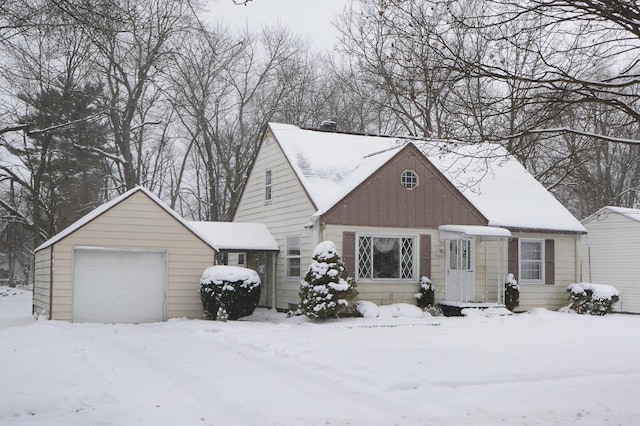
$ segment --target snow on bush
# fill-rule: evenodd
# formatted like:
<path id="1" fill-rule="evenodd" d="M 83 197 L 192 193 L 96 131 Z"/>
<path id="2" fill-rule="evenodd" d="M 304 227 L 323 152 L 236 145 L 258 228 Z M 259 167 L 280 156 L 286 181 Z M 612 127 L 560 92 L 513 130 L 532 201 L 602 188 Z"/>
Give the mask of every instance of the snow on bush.
<path id="1" fill-rule="evenodd" d="M 478 308 L 465 308 L 461 310 L 461 314 L 466 317 L 482 317 L 503 316 L 512 315 L 511 311 L 503 307 L 491 307 L 482 309 Z"/>
<path id="2" fill-rule="evenodd" d="M 603 315 L 612 312 L 613 306 L 619 299 L 619 292 L 615 287 L 608 285 L 588 283 L 572 283 L 567 288 L 569 295 L 570 309 L 580 314 Z"/>
<path id="3" fill-rule="evenodd" d="M 356 310 L 362 317 L 367 318 L 374 318 L 378 317 L 378 307 L 375 303 L 368 301 L 357 301 L 356 304 Z"/>
<path id="4" fill-rule="evenodd" d="M 378 307 L 379 317 L 382 318 L 391 318 L 389 317 L 398 318 L 421 318 L 430 315 L 425 313 L 422 309 L 414 305 L 406 303 L 397 303 L 389 305 L 383 305 Z"/>
<path id="5" fill-rule="evenodd" d="M 420 285 L 419 292 L 414 294 L 414 296 L 417 300 L 418 307 L 422 308 L 426 308 L 434 305 L 435 288 L 429 278 L 423 275 L 420 280 Z"/>
<path id="6" fill-rule="evenodd" d="M 324 241 L 317 245 L 313 252 L 312 261 L 301 285 L 299 294 L 300 298 L 300 309 L 303 314 L 312 319 L 324 319 L 344 316 L 355 315 L 353 300 L 358 294 L 353 279 L 349 277 L 344 264 L 340 259 L 334 243 L 330 241 Z"/>
<path id="7" fill-rule="evenodd" d="M 512 273 L 509 273 L 506 278 L 505 283 L 505 302 L 506 308 L 512 311 L 519 305 L 519 292 L 520 288 Z"/>
<path id="8" fill-rule="evenodd" d="M 258 304 L 260 296 L 260 279 L 257 273 L 253 270 L 246 268 L 232 266 L 218 265 L 207 268 L 202 275 L 200 282 L 200 292 L 203 303 L 205 314 L 209 319 L 216 319 L 220 313 L 220 318 L 235 320 L 252 314 Z"/>
<path id="9" fill-rule="evenodd" d="M 420 318 L 432 316 L 428 312 L 424 312 L 421 308 L 407 303 L 399 303 L 379 306 L 372 302 L 368 301 L 358 301 L 356 304 L 356 309 L 361 316 L 365 318 Z"/>

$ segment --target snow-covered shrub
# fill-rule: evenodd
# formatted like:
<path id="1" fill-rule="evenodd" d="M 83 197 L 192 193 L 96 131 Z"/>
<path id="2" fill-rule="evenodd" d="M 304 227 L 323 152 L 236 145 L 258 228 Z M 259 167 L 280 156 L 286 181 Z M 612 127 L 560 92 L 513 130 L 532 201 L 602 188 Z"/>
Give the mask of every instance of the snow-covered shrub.
<path id="1" fill-rule="evenodd" d="M 260 296 L 260 279 L 257 273 L 253 270 L 241 267 L 218 265 L 207 268 L 202 275 L 200 282 L 200 293 L 203 303 L 205 314 L 209 319 L 217 319 L 219 311 L 225 319 L 235 320 L 252 314 L 258 304 Z"/>
<path id="2" fill-rule="evenodd" d="M 330 241 L 323 241 L 313 251 L 312 262 L 302 282 L 299 294 L 301 303 L 299 308 L 303 314 L 312 319 L 324 319 L 356 315 L 355 307 L 353 301 L 358 293 L 353 279 L 349 277 L 344 265 L 339 256 L 334 243 Z"/>
<path id="3" fill-rule="evenodd" d="M 568 301 L 570 302 L 569 308 L 579 314 L 602 315 L 612 312 L 613 306 L 619 299 L 619 293 L 615 287 L 607 285 L 588 283 L 573 283 L 568 286 L 569 297 Z"/>
<path id="4" fill-rule="evenodd" d="M 434 305 L 435 295 L 435 288 L 429 278 L 423 275 L 420 280 L 420 284 L 419 291 L 413 295 L 417 300 L 417 306 L 423 309 Z"/>
<path id="5" fill-rule="evenodd" d="M 368 301 L 364 301 L 362 300 L 355 303 L 355 307 L 360 316 L 367 318 L 374 318 L 378 317 L 378 307 L 375 303 Z"/>
<path id="6" fill-rule="evenodd" d="M 520 290 L 519 286 L 512 273 L 509 273 L 506 278 L 505 283 L 505 302 L 506 308 L 512 311 L 519 305 L 519 298 Z"/>

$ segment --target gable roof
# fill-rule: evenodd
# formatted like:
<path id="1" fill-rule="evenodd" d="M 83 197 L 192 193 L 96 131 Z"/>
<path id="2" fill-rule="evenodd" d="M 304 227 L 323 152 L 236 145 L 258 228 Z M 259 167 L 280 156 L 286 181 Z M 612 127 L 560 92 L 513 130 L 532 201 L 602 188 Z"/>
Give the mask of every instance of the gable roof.
<path id="1" fill-rule="evenodd" d="M 269 128 L 317 210 L 315 215 L 321 215 L 325 213 L 395 156 L 408 144 L 413 144 L 457 189 L 488 221 L 488 225 L 513 229 L 540 230 L 585 233 L 585 229 L 580 222 L 515 159 L 499 144 L 480 144 L 466 145 L 456 141 L 422 140 L 410 137 L 394 137 L 352 134 L 303 129 L 296 126 L 269 122 Z"/>
<path id="2" fill-rule="evenodd" d="M 628 218 L 634 221 L 640 222 L 640 209 L 628 208 L 613 206 L 605 206 L 583 220 L 582 223 L 585 224 L 591 221 L 608 212 L 619 214 Z"/>
<path id="3" fill-rule="evenodd" d="M 218 248 L 196 230 L 191 227 L 188 222 L 156 196 L 144 187 L 138 186 L 105 203 L 90 212 L 36 248 L 34 252 L 44 249 L 58 242 L 79 229 L 136 193 L 140 192 L 144 194 L 192 233 L 206 244 L 218 252 Z"/>
<path id="4" fill-rule="evenodd" d="M 261 223 L 223 222 L 189 221 L 189 226 L 197 231 L 221 250 L 235 250 L 278 251 L 279 247 L 276 241 L 265 225 Z"/>

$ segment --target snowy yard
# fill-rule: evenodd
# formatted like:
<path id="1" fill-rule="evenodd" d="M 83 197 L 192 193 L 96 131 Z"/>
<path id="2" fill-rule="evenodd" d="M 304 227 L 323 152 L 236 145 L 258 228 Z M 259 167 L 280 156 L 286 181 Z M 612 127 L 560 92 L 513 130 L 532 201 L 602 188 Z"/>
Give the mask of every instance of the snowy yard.
<path id="1" fill-rule="evenodd" d="M 0 288 L 0 425 L 459 425 L 631 425 L 640 423 L 640 316 L 591 317 L 540 311 L 508 317 L 353 319 L 317 324 L 260 309 L 250 320 L 223 323 L 200 320 L 180 320 L 144 325 L 96 325 L 34 320 L 30 318 L 31 293 Z"/>

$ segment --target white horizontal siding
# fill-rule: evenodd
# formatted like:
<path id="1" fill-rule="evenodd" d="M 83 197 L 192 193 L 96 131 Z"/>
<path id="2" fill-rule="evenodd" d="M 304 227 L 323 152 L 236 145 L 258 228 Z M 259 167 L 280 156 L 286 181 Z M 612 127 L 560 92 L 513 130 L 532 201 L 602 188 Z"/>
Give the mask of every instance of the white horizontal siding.
<path id="1" fill-rule="evenodd" d="M 526 311 L 538 307 L 543 307 L 554 310 L 566 305 L 568 296 L 566 289 L 569 284 L 580 281 L 579 268 L 579 254 L 578 249 L 579 235 L 575 234 L 555 234 L 533 233 L 513 233 L 514 237 L 520 238 L 553 239 L 555 256 L 554 260 L 555 274 L 554 284 L 520 284 L 520 303 L 517 311 Z"/>
<path id="2" fill-rule="evenodd" d="M 286 311 L 290 306 L 299 304 L 299 296 L 300 282 L 310 264 L 313 248 L 313 238 L 312 231 L 305 229 L 304 225 L 309 222 L 315 210 L 295 174 L 289 165 L 273 136 L 269 134 L 261 145 L 234 217 L 235 222 L 253 222 L 264 223 L 276 240 L 280 248 L 277 262 L 276 277 L 276 308 Z M 287 235 L 299 235 L 301 239 L 301 277 L 286 278 L 286 239 Z M 272 199 L 270 203 L 265 202 L 265 173 L 269 168 L 272 172 Z"/>
<path id="3" fill-rule="evenodd" d="M 73 249 L 78 246 L 89 246 L 111 248 L 151 250 L 160 250 L 167 251 L 168 276 L 167 313 L 169 318 L 179 317 L 202 318 L 203 308 L 198 291 L 200 277 L 205 268 L 212 265 L 214 261 L 214 251 L 175 219 L 141 192 L 137 192 L 54 245 L 54 262 L 52 307 L 51 311 L 53 319 L 72 320 L 73 288 Z"/>
<path id="4" fill-rule="evenodd" d="M 33 304 L 34 314 L 38 315 L 43 314 L 48 315 L 50 311 L 50 294 L 51 254 L 51 247 L 35 252 L 34 288 L 33 295 Z"/>
<path id="5" fill-rule="evenodd" d="M 587 236 L 583 237 L 581 246 L 583 259 L 582 276 L 583 281 L 614 286 L 620 293 L 620 301 L 616 306 L 617 311 L 640 313 L 640 223 L 617 213 L 609 213 L 598 217 L 584 224 L 588 232 Z"/>

